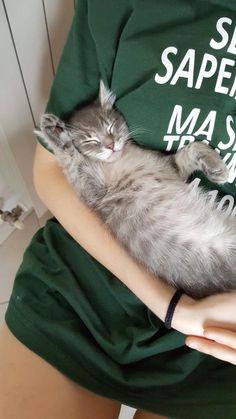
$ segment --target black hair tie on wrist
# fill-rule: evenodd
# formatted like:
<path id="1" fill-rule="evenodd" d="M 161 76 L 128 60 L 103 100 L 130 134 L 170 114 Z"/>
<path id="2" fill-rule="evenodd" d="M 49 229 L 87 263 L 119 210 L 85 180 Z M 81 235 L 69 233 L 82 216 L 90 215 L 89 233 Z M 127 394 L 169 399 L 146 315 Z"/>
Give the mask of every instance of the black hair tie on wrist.
<path id="1" fill-rule="evenodd" d="M 171 324 L 174 312 L 178 302 L 179 302 L 179 300 L 183 294 L 184 293 L 180 290 L 177 290 L 173 296 L 169 304 L 166 315 L 164 323 L 166 328 L 169 329 L 171 329 Z"/>

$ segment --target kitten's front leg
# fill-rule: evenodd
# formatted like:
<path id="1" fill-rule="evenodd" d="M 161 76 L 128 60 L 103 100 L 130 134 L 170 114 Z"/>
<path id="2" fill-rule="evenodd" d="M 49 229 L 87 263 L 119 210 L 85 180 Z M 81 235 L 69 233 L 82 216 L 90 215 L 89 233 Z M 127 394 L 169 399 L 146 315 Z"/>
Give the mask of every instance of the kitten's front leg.
<path id="1" fill-rule="evenodd" d="M 186 180 L 195 170 L 201 170 L 206 176 L 209 180 L 215 183 L 222 184 L 227 182 L 229 175 L 229 173 L 226 165 L 217 152 L 205 143 L 198 141 L 191 143 L 177 152 L 174 158 L 180 174 L 182 178 Z"/>
<path id="2" fill-rule="evenodd" d="M 56 116 L 52 114 L 45 113 L 41 116 L 40 123 L 40 132 L 35 132 L 44 139 L 49 146 L 54 152 L 55 154 L 58 150 L 62 150 L 68 153 L 68 152 L 72 151 L 73 147 L 72 141 L 70 133 L 67 129 L 65 123 Z"/>
<path id="3" fill-rule="evenodd" d="M 53 114 L 43 114 L 40 121 L 40 125 L 42 137 L 47 143 L 52 150 L 56 159 L 58 163 L 62 168 L 64 173 L 71 184 L 75 186 L 76 191 L 79 192 L 81 183 L 78 176 L 79 169 L 84 160 L 84 157 L 75 147 L 72 140 L 73 139 L 72 134 L 67 127 L 65 123 Z"/>

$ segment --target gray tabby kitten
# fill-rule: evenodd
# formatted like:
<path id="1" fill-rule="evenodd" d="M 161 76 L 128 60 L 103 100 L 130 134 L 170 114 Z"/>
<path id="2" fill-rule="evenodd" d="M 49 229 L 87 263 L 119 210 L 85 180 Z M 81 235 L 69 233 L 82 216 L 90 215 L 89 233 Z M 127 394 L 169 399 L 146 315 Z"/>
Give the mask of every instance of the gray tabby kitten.
<path id="1" fill-rule="evenodd" d="M 236 221 L 216 209 L 216 204 L 210 202 L 206 192 L 185 182 L 194 170 L 202 170 L 211 181 L 224 184 L 228 178 L 228 172 L 224 163 L 215 151 L 202 142 L 193 142 L 173 155 L 165 155 L 160 152 L 142 149 L 129 139 L 131 135 L 123 117 L 113 106 L 116 98 L 101 82 L 99 97 L 96 101 L 79 109 L 65 122 L 51 114 L 42 114 L 39 134 L 53 151 L 58 162 L 80 198 L 98 214 L 112 233 L 137 261 L 141 262 L 148 270 L 177 288 L 196 298 L 228 290 L 236 290 Z"/>

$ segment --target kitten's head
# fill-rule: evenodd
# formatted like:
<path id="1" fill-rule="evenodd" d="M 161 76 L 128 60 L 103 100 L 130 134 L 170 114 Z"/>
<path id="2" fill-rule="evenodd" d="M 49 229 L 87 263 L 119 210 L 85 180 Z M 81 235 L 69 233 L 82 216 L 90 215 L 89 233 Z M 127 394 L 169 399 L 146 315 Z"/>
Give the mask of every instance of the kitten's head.
<path id="1" fill-rule="evenodd" d="M 116 99 L 115 95 L 107 89 L 101 80 L 100 87 L 99 96 L 97 100 L 85 106 L 74 112 L 72 116 L 65 122 L 60 120 L 52 114 L 44 114 L 41 119 L 40 128 L 44 138 L 49 140 L 49 146 L 51 141 L 56 145 L 65 148 L 68 144 L 73 144 L 74 148 L 84 155 L 90 158 L 107 162 L 115 161 L 121 157 L 123 148 L 125 143 L 130 137 L 129 131 L 124 119 L 121 115 L 113 106 Z"/>

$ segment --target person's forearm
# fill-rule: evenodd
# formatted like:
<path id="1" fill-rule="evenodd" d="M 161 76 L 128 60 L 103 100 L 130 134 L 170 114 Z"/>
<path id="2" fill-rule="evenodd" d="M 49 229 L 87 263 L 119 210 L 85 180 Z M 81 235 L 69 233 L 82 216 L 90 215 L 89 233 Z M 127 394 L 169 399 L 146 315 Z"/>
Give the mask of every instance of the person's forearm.
<path id="1" fill-rule="evenodd" d="M 164 319 L 170 300 L 175 290 L 150 274 L 131 257 L 121 246 L 105 227 L 99 217 L 90 210 L 78 199 L 72 187 L 66 179 L 61 169 L 56 164 L 38 168 L 36 164 L 34 172 L 34 179 L 35 187 L 40 198 L 55 216 L 61 224 L 69 233 L 83 248 L 117 277 L 162 320 Z"/>

